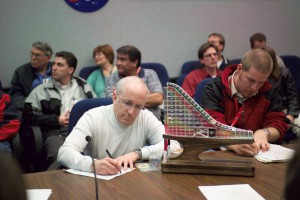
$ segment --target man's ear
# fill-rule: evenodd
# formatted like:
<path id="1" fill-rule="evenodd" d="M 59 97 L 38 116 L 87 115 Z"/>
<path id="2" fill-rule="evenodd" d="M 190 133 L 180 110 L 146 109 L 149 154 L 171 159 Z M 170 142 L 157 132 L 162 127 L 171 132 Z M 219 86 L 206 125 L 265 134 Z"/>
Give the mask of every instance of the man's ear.
<path id="1" fill-rule="evenodd" d="M 200 58 L 199 60 L 200 64 L 204 65 L 203 64 L 203 59 Z"/>
<path id="2" fill-rule="evenodd" d="M 70 74 L 74 74 L 75 68 L 73 67 L 69 67 L 69 70 Z"/>
<path id="3" fill-rule="evenodd" d="M 238 64 L 237 69 L 237 70 L 241 71 L 243 67 L 242 64 Z"/>
<path id="4" fill-rule="evenodd" d="M 136 65 L 139 63 L 138 62 L 138 60 L 136 60 L 135 59 L 134 64 L 136 67 L 137 68 L 141 67 Z"/>
<path id="5" fill-rule="evenodd" d="M 112 98 L 114 102 L 117 98 L 117 96 L 116 89 L 113 89 L 113 93 Z"/>
<path id="6" fill-rule="evenodd" d="M 224 49 L 224 45 L 222 44 L 220 44 L 221 48 L 222 49 L 218 49 L 218 53 L 222 54 L 222 53 Z"/>

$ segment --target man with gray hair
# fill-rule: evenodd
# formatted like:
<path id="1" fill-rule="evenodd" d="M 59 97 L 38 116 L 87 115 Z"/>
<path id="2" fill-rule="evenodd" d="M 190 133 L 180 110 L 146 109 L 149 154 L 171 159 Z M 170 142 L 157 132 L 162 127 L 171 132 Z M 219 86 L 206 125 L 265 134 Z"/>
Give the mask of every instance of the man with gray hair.
<path id="1" fill-rule="evenodd" d="M 9 92 L 13 99 L 17 109 L 21 111 L 23 110 L 24 104 L 25 99 L 35 87 L 48 80 L 49 77 L 51 77 L 51 67 L 52 65 L 50 61 L 52 54 L 52 49 L 50 45 L 44 42 L 38 41 L 32 44 L 31 52 L 29 54 L 31 61 L 17 68 L 14 73 L 13 77 L 11 81 L 11 88 Z"/>
<path id="2" fill-rule="evenodd" d="M 133 168 L 133 163 L 139 160 L 148 160 L 151 154 L 155 154 L 161 156 L 163 151 L 163 138 L 162 136 L 165 132 L 164 126 L 151 112 L 144 108 L 149 97 L 150 92 L 145 82 L 137 76 L 129 76 L 118 81 L 112 97 L 113 101 L 112 105 L 97 107 L 86 112 L 79 120 L 59 150 L 58 157 L 58 162 L 64 166 L 74 169 L 85 171 L 93 171 L 92 166 L 92 157 L 90 155 L 82 155 L 88 143 L 85 138 L 88 136 L 91 137 L 91 145 L 95 155 L 95 169 L 97 174 L 115 174 L 119 172 L 123 166 L 126 171 L 128 167 Z M 179 147 L 178 143 L 172 142 L 171 149 Z M 108 157 L 106 150 L 109 150 L 113 158 Z"/>
<path id="3" fill-rule="evenodd" d="M 277 94 L 277 87 L 273 87 L 267 80 L 272 70 L 273 63 L 270 55 L 265 51 L 261 49 L 253 49 L 246 53 L 240 64 L 227 67 L 223 72 L 221 78 L 216 78 L 205 86 L 201 99 L 201 106 L 216 120 L 224 124 L 253 131 L 254 144 L 231 145 L 226 148 L 241 155 L 248 156 L 254 156 L 259 150 L 266 151 L 269 149 L 270 143 L 275 143 L 281 141 L 287 129 L 287 125 L 284 121 L 285 115 L 282 111 L 282 104 Z"/>

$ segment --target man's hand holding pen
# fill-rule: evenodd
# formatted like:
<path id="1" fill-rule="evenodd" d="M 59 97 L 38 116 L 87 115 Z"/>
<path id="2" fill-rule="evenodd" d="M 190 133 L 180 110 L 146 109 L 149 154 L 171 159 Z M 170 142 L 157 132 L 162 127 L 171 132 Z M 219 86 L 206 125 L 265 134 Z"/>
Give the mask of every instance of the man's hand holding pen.
<path id="1" fill-rule="evenodd" d="M 119 157 L 118 157 L 114 159 L 109 157 L 106 157 L 100 160 L 95 159 L 95 164 L 96 174 L 106 175 L 110 175 L 118 173 L 120 173 L 122 168 L 123 167 L 125 171 L 128 169 L 128 165 L 132 170 L 134 168 L 134 164 L 133 164 L 138 158 L 138 157 L 137 153 L 133 152 L 131 152 Z M 91 171 L 93 172 L 92 165 L 91 167 Z"/>
<path id="2" fill-rule="evenodd" d="M 121 165 L 119 165 L 117 159 L 113 159 L 108 157 L 106 157 L 100 160 L 95 159 L 95 164 L 96 174 L 106 175 L 110 175 L 114 174 L 119 173 L 120 170 L 121 172 Z M 93 173 L 93 169 L 91 165 L 91 170 Z"/>

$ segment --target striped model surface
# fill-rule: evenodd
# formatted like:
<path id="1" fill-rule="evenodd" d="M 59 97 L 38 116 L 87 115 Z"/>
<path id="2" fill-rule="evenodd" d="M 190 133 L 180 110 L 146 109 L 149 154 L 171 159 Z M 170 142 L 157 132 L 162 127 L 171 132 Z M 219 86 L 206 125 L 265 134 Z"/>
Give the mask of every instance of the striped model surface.
<path id="1" fill-rule="evenodd" d="M 179 137 L 198 137 L 220 139 L 244 139 L 246 140 L 253 139 L 253 131 L 241 129 L 221 123 L 212 118 L 204 109 L 179 86 L 173 83 L 168 82 L 167 85 L 165 98 L 164 102 L 165 116 L 164 123 L 165 121 L 165 129 L 166 135 L 171 135 Z"/>

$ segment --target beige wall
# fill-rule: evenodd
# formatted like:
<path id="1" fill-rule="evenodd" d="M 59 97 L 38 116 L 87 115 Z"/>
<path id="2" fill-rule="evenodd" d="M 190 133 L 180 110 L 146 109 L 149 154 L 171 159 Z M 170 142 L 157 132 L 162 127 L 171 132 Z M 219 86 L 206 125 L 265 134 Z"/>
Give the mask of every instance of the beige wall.
<path id="1" fill-rule="evenodd" d="M 0 78 L 4 86 L 9 86 L 11 78 L 15 69 L 22 64 L 29 61 L 29 52 L 33 42 L 39 40 L 48 42 L 52 46 L 54 51 L 66 50 L 71 51 L 78 57 L 79 64 L 76 75 L 82 67 L 94 64 L 91 56 L 93 48 L 99 44 L 110 43 L 115 49 L 124 44 L 133 44 L 142 51 L 142 62 L 160 62 L 166 66 L 170 77 L 175 77 L 179 75 L 181 64 L 186 61 L 197 59 L 197 51 L 200 45 L 205 42 L 209 33 L 214 32 L 220 32 L 224 34 L 226 41 L 225 55 L 230 58 L 240 58 L 249 48 L 249 37 L 256 32 L 264 32 L 268 38 L 268 44 L 276 50 L 279 55 L 288 54 L 300 55 L 300 28 L 299 24 L 300 14 L 300 1 L 294 0 L 170 0 L 109 0 L 105 7 L 93 13 L 81 13 L 72 9 L 62 0 L 1 0 L 0 15 Z"/>

